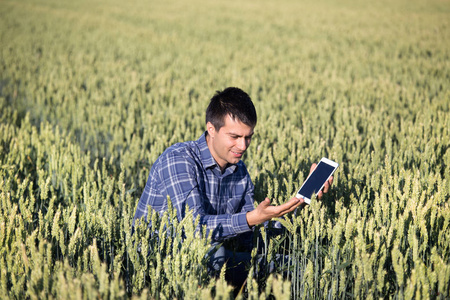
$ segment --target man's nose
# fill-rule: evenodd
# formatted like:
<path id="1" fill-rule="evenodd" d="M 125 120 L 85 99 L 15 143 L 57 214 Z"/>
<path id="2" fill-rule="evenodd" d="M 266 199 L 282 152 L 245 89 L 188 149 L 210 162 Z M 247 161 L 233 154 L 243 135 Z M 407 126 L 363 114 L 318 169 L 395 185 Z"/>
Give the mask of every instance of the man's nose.
<path id="1" fill-rule="evenodd" d="M 240 150 L 244 151 L 248 148 L 249 144 L 249 141 L 245 138 L 240 138 L 238 142 L 238 146 Z"/>

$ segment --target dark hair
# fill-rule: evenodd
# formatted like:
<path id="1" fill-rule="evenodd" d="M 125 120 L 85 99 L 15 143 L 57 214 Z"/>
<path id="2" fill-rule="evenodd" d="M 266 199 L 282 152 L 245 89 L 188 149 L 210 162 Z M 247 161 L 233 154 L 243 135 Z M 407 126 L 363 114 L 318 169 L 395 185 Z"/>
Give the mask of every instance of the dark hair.
<path id="1" fill-rule="evenodd" d="M 233 120 L 237 118 L 241 122 L 251 127 L 255 126 L 257 122 L 257 116 L 255 108 L 249 95 L 240 89 L 235 87 L 229 87 L 222 91 L 217 91 L 215 95 L 211 99 L 206 111 L 206 123 L 211 122 L 216 130 L 219 130 L 224 124 L 226 115 L 230 115 Z"/>

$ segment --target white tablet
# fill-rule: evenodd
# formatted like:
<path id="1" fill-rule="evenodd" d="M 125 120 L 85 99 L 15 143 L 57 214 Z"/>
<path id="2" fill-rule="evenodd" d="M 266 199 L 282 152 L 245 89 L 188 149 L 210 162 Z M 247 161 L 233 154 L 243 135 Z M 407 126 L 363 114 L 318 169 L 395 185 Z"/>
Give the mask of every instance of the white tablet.
<path id="1" fill-rule="evenodd" d="M 322 158 L 313 171 L 308 177 L 303 184 L 297 193 L 296 197 L 300 199 L 300 197 L 304 199 L 305 203 L 310 204 L 311 198 L 313 195 L 318 193 L 322 189 L 324 185 L 327 181 L 332 175 L 335 171 L 339 165 L 339 164 L 333 161 L 326 158 Z"/>

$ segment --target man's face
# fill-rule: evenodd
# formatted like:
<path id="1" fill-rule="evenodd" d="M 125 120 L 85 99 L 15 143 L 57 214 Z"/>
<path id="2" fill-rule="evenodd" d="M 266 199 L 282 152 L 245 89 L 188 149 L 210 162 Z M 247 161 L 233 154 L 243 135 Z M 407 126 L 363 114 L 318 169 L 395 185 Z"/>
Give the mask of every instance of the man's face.
<path id="1" fill-rule="evenodd" d="M 207 130 L 208 132 L 207 141 L 209 149 L 212 155 L 221 168 L 222 170 L 229 164 L 237 164 L 250 144 L 254 128 L 247 125 L 237 119 L 233 120 L 230 115 L 226 115 L 223 126 L 217 131 L 209 121 L 207 124 Z"/>

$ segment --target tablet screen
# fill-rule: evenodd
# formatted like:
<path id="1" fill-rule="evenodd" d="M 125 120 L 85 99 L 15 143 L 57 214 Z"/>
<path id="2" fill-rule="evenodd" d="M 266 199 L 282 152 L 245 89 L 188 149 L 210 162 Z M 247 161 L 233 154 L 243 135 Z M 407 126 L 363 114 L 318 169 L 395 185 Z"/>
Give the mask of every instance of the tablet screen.
<path id="1" fill-rule="evenodd" d="M 323 186 L 329 177 L 330 177 L 336 168 L 323 162 L 321 162 L 317 165 L 316 169 L 312 172 L 299 191 L 298 195 L 299 194 L 306 197 L 310 199 L 313 194 L 317 194 Z"/>

